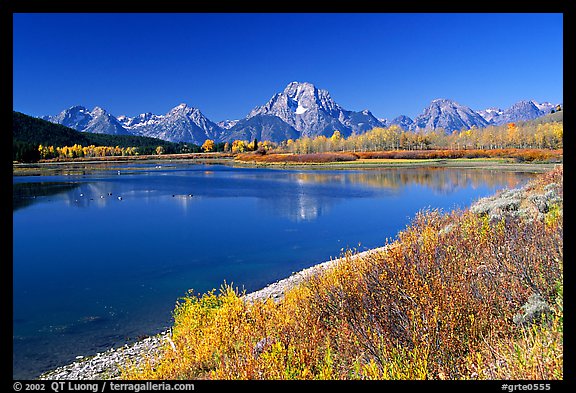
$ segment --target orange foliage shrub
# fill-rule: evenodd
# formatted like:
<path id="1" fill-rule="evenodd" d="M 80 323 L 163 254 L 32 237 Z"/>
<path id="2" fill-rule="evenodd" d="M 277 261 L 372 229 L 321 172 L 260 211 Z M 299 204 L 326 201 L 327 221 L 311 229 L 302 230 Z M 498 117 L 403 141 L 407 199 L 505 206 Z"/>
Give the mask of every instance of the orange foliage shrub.
<path id="1" fill-rule="evenodd" d="M 358 152 L 354 153 L 361 159 L 442 159 L 465 158 L 514 158 L 519 161 L 542 161 L 561 158 L 563 154 L 563 150 L 535 149 L 480 149 L 454 150 L 446 149 L 444 150 L 399 150 L 387 151 L 365 152 Z"/>
<path id="2" fill-rule="evenodd" d="M 359 158 L 355 153 L 343 153 L 325 152 L 323 153 L 297 154 L 269 154 L 263 155 L 247 153 L 237 155 L 236 159 L 240 161 L 251 162 L 249 161 L 260 162 L 264 162 L 277 163 L 281 162 L 298 163 L 325 163 L 332 162 L 353 161 Z"/>

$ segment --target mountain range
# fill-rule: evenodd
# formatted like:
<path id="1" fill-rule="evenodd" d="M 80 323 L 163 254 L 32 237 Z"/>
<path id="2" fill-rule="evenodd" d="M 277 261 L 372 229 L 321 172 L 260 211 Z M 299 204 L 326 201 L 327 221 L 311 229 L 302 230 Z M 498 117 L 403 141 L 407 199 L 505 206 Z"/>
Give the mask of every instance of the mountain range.
<path id="1" fill-rule="evenodd" d="M 119 135 L 135 135 L 153 137 L 173 142 L 186 142 L 201 145 L 207 138 L 219 142 L 230 142 L 234 140 L 269 140 L 275 142 L 302 137 L 331 136 L 336 129 L 344 136 L 363 133 L 375 127 L 388 127 L 394 124 L 407 131 L 426 131 L 442 129 L 447 132 L 475 127 L 480 128 L 488 126 L 533 119 L 550 113 L 556 106 L 548 102 L 520 101 L 507 109 L 491 108 L 475 111 L 452 100 L 442 98 L 433 100 L 415 120 L 403 115 L 390 120 L 377 118 L 368 110 L 356 111 L 346 110 L 334 101 L 327 90 L 320 89 L 308 82 L 290 82 L 283 91 L 276 94 L 264 105 L 255 107 L 244 119 L 226 120 L 215 123 L 204 116 L 200 110 L 182 103 L 163 115 L 143 113 L 134 117 L 122 116 L 115 117 L 99 106 L 90 111 L 82 106 L 74 106 L 54 116 L 43 116 L 42 119 L 84 132 Z"/>

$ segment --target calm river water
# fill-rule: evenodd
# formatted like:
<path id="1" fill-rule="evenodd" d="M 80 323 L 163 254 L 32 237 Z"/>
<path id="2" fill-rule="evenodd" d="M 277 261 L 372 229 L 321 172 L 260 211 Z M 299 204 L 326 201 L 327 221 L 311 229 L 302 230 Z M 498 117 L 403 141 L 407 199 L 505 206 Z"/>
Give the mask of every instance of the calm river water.
<path id="1" fill-rule="evenodd" d="M 171 314 L 178 299 L 190 290 L 205 292 L 226 282 L 250 292 L 302 269 L 340 255 L 346 248 L 366 249 L 380 246 L 406 226 L 418 211 L 429 207 L 448 210 L 467 207 L 475 200 L 503 188 L 521 186 L 534 174 L 473 169 L 389 169 L 344 171 L 259 169 L 180 163 L 130 163 L 105 167 L 92 171 L 65 171 L 48 176 L 13 176 L 13 379 L 35 378 L 42 372 L 71 362 L 79 355 L 90 355 L 163 330 L 171 324 Z"/>

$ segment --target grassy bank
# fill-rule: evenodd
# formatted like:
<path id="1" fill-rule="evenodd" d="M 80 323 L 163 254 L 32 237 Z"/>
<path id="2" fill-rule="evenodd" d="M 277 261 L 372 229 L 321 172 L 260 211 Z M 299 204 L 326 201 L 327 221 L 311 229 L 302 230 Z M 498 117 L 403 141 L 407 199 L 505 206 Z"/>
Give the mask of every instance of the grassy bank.
<path id="1" fill-rule="evenodd" d="M 202 295 L 192 293 L 179 302 L 174 312 L 173 335 L 158 359 L 148 359 L 144 366 L 126 367 L 122 377 L 130 379 L 555 379 L 563 379 L 563 168 L 559 166 L 518 191 L 507 191 L 480 201 L 472 209 L 451 212 L 423 211 L 382 251 L 353 258 L 350 252 L 333 266 L 286 291 L 281 301 L 263 300 L 248 302 L 231 285 Z"/>

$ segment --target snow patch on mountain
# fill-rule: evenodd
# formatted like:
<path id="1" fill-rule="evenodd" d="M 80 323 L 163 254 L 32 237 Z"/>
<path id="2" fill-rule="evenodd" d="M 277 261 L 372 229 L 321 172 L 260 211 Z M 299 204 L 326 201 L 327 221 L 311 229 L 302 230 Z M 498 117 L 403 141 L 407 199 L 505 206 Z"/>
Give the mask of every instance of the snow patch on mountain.
<path id="1" fill-rule="evenodd" d="M 295 114 L 301 114 L 305 113 L 308 109 L 303 107 L 299 102 L 298 105 L 298 106 L 295 111 Z"/>
<path id="2" fill-rule="evenodd" d="M 224 129 L 229 129 L 235 126 L 239 121 L 240 120 L 224 120 L 216 123 L 218 126 Z"/>

